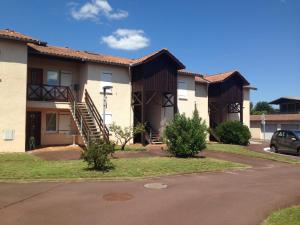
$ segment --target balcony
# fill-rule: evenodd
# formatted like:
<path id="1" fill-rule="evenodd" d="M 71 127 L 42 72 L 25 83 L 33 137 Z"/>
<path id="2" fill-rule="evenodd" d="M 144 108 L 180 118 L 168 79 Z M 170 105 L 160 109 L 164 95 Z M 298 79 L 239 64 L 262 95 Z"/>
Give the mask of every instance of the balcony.
<path id="1" fill-rule="evenodd" d="M 62 102 L 69 102 L 69 100 L 72 94 L 71 90 L 68 86 L 64 86 L 44 85 L 45 84 L 41 85 L 28 84 L 27 87 L 27 100 L 32 101 L 43 101 Z"/>

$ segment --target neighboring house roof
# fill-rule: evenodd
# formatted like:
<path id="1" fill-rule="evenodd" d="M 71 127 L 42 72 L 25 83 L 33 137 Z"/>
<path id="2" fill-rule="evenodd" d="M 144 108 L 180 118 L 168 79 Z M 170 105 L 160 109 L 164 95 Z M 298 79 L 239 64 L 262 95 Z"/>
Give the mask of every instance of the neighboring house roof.
<path id="1" fill-rule="evenodd" d="M 282 97 L 275 100 L 269 103 L 270 104 L 280 104 L 287 101 L 300 101 L 300 96 L 284 96 L 286 97 Z"/>
<path id="2" fill-rule="evenodd" d="M 5 30 L 0 30 L 0 38 L 5 39 L 7 39 L 12 40 L 25 42 L 30 43 L 42 44 L 46 44 L 46 43 L 30 36 L 25 35 L 15 31 L 8 29 L 3 29 Z"/>
<path id="3" fill-rule="evenodd" d="M 265 119 L 266 121 L 279 122 L 298 122 L 296 121 L 300 122 L 300 114 L 271 114 L 269 115 L 265 115 Z M 258 122 L 262 121 L 262 116 L 260 115 L 251 115 L 250 117 L 250 121 L 253 122 Z"/>
<path id="4" fill-rule="evenodd" d="M 228 72 L 227 72 L 211 75 L 204 76 L 204 79 L 208 80 L 211 83 L 216 83 L 223 82 L 229 78 L 233 76 L 238 76 L 244 81 L 245 85 L 249 85 L 249 82 L 237 71 L 230 71 Z"/>

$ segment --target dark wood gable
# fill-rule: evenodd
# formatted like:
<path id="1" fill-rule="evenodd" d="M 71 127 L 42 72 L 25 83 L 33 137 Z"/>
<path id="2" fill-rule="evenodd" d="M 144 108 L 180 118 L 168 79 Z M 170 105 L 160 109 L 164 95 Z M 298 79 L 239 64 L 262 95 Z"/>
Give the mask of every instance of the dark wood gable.
<path id="1" fill-rule="evenodd" d="M 134 112 L 134 124 L 141 123 L 148 123 L 145 113 L 146 107 L 152 105 L 152 100 L 158 96 L 161 96 L 161 101 L 159 104 L 163 107 L 174 107 L 174 115 L 177 111 L 177 79 L 178 75 L 177 71 L 184 68 L 184 66 L 166 50 L 163 51 L 153 56 L 148 60 L 135 66 L 131 67 L 132 83 L 132 104 Z M 139 142 L 145 143 L 145 134 L 141 135 Z"/>
<path id="2" fill-rule="evenodd" d="M 210 115 L 210 126 L 214 128 L 220 123 L 224 121 L 224 113 L 240 113 L 240 120 L 243 121 L 243 86 L 250 84 L 237 72 L 231 76 L 223 81 L 211 83 L 208 90 L 208 96 Z"/>
<path id="3" fill-rule="evenodd" d="M 138 65 L 132 68 L 132 85 L 133 91 L 142 91 L 140 90 L 149 91 L 154 91 L 175 92 L 177 89 L 177 74 L 178 66 L 171 58 L 168 54 L 162 54 L 150 61 L 143 64 Z"/>

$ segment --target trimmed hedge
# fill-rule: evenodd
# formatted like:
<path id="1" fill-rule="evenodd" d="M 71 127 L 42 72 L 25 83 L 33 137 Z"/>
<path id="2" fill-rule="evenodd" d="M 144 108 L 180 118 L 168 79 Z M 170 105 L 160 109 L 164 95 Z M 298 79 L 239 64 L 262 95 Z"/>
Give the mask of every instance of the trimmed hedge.
<path id="1" fill-rule="evenodd" d="M 249 141 L 251 137 L 251 134 L 249 128 L 245 125 L 238 121 L 227 121 L 229 122 L 224 122 L 218 125 L 216 129 L 216 133 L 222 143 L 228 144 L 247 145 L 249 144 Z"/>

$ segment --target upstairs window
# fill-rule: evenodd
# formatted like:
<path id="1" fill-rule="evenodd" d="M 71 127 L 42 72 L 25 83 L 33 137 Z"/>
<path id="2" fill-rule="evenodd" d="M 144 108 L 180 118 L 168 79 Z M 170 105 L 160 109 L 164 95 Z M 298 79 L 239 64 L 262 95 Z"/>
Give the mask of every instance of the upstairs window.
<path id="1" fill-rule="evenodd" d="M 58 86 L 59 84 L 59 75 L 58 71 L 48 71 L 47 74 L 47 84 L 50 85 Z"/>
<path id="2" fill-rule="evenodd" d="M 112 86 L 112 73 L 107 72 L 103 72 L 101 75 L 100 79 L 101 83 L 100 88 L 100 92 L 103 93 L 103 87 L 108 86 Z M 112 93 L 112 89 L 107 89 L 107 92 L 105 93 Z"/>
<path id="3" fill-rule="evenodd" d="M 187 83 L 183 80 L 179 80 L 178 83 L 178 98 L 181 99 L 187 99 Z"/>

